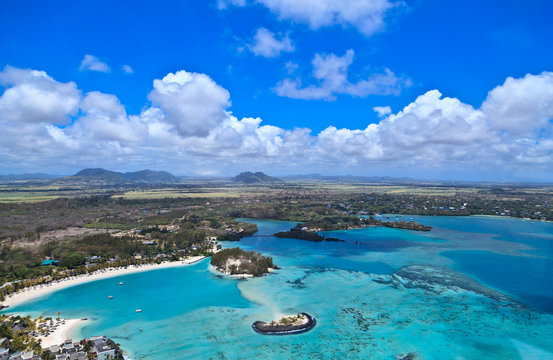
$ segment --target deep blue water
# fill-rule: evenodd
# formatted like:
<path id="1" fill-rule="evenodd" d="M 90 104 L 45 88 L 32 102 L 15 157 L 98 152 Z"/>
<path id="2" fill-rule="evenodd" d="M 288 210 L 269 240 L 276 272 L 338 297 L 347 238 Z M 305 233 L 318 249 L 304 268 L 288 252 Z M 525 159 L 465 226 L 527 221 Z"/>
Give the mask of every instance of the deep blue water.
<path id="1" fill-rule="evenodd" d="M 240 359 L 249 358 L 284 359 L 395 359 L 400 353 L 415 352 L 423 359 L 553 359 L 553 224 L 503 218 L 481 217 L 411 217 L 435 228 L 429 233 L 383 228 L 328 232 L 324 235 L 340 238 L 346 242 L 315 242 L 255 235 L 234 243 L 223 243 L 224 247 L 238 246 L 272 256 L 281 269 L 268 276 L 240 281 L 220 277 L 210 269 L 208 260 L 186 267 L 157 270 L 98 281 L 66 289 L 11 309 L 12 312 L 52 315 L 61 310 L 62 317 L 87 317 L 92 319 L 74 336 L 108 335 L 121 343 L 133 359 Z M 453 287 L 432 290 L 387 284 L 395 271 L 409 265 L 429 265 L 456 270 L 519 301 L 523 306 L 504 304 L 481 295 Z M 257 320 L 268 321 L 280 315 L 307 311 L 317 318 L 318 324 L 312 332 L 296 336 L 268 337 L 254 333 L 250 325 Z M 260 235 L 268 235 L 293 227 L 296 223 L 264 220 L 247 220 L 257 223 Z"/>

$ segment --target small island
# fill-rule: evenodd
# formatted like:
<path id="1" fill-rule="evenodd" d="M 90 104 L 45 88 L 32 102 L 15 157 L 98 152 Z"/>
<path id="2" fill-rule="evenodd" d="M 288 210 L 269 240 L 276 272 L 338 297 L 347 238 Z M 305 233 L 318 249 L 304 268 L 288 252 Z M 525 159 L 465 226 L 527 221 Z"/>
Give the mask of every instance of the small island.
<path id="1" fill-rule="evenodd" d="M 291 238 L 316 242 L 328 241 L 333 242 L 344 242 L 344 240 L 336 238 L 322 236 L 316 232 L 321 231 L 335 230 L 340 227 L 335 225 L 331 222 L 323 220 L 299 223 L 288 231 L 284 231 L 273 234 L 273 236 L 280 238 Z M 355 225 L 349 226 L 345 229 L 350 229 L 372 227 L 385 227 L 418 231 L 429 231 L 433 228 L 430 226 L 423 225 L 415 221 L 411 221 L 407 222 L 403 220 L 399 221 L 384 221 L 378 220 L 371 216 L 368 218 L 357 218 Z"/>
<path id="2" fill-rule="evenodd" d="M 324 241 L 324 237 L 312 231 L 307 231 L 301 228 L 301 224 L 298 224 L 296 227 L 292 228 L 288 231 L 279 232 L 274 234 L 275 237 L 282 238 L 292 238 L 309 241 L 318 242 Z"/>
<path id="3" fill-rule="evenodd" d="M 265 335 L 287 335 L 303 333 L 312 329 L 316 324 L 316 320 L 310 315 L 306 313 L 299 313 L 296 315 L 282 317 L 276 321 L 274 320 L 269 323 L 258 321 L 253 323 L 252 327 L 257 333 Z"/>
<path id="4" fill-rule="evenodd" d="M 211 264 L 219 271 L 227 275 L 239 277 L 258 277 L 271 272 L 270 271 L 278 268 L 273 262 L 272 258 L 263 256 L 261 254 L 254 251 L 246 251 L 240 248 L 230 248 L 219 251 L 211 256 Z"/>

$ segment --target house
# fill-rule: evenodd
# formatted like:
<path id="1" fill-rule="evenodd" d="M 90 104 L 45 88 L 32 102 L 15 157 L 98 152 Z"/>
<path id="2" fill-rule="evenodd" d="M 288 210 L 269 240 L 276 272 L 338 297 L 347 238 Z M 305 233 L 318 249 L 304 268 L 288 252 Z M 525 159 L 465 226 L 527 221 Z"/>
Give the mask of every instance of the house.
<path id="1" fill-rule="evenodd" d="M 0 351 L 0 360 L 8 360 L 9 358 L 9 349 L 7 348 L 1 348 Z"/>
<path id="2" fill-rule="evenodd" d="M 11 360 L 20 360 L 22 352 L 20 351 L 16 351 L 16 352 L 12 354 L 9 358 Z"/>
<path id="3" fill-rule="evenodd" d="M 112 346 L 114 342 L 103 337 L 94 337 L 89 339 L 93 344 L 93 346 L 89 352 L 97 354 L 97 360 L 101 360 L 114 359 L 116 352 L 115 354 L 116 349 Z"/>
<path id="4" fill-rule="evenodd" d="M 72 339 L 69 339 L 65 340 L 63 345 L 63 349 L 65 352 L 71 349 L 74 349 L 74 345 L 72 341 Z"/>
<path id="5" fill-rule="evenodd" d="M 97 355 L 97 360 L 103 360 L 114 359 L 115 357 L 115 349 L 111 348 L 106 346 L 106 347 L 103 348 L 98 350 Z"/>
<path id="6" fill-rule="evenodd" d="M 20 360 L 32 360 L 34 355 L 34 351 L 30 350 L 32 351 L 27 351 L 22 353 L 20 358 L 22 359 Z"/>
<path id="7" fill-rule="evenodd" d="M 58 261 L 57 261 L 53 259 L 45 259 L 41 264 L 41 266 L 55 265 L 57 266 L 59 264 Z"/>

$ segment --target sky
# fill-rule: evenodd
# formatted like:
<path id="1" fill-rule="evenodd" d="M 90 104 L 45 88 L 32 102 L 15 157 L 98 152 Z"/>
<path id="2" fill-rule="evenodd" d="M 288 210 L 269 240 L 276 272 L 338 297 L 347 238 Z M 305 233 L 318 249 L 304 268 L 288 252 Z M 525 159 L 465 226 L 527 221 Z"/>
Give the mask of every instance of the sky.
<path id="1" fill-rule="evenodd" d="M 328 175 L 405 176 L 423 179 L 549 181 L 553 179 L 553 3 L 549 1 L 482 0 L 316 0 L 88 1 L 2 0 L 0 6 L 0 174 L 35 172 L 70 174 L 87 167 L 101 167 L 117 171 L 166 170 L 178 175 L 229 176 L 248 170 L 278 175 L 318 173 Z"/>

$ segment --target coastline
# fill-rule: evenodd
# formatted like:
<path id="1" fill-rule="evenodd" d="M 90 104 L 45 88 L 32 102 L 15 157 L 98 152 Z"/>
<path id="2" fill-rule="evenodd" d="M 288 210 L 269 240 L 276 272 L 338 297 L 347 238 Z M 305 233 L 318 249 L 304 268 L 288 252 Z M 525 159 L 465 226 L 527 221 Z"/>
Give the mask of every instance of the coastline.
<path id="1" fill-rule="evenodd" d="M 220 270 L 211 264 L 210 264 L 208 268 L 208 270 L 216 276 L 220 276 L 225 277 L 231 279 L 239 280 L 247 278 L 251 278 L 255 277 L 251 274 L 235 274 L 231 275 L 230 273 Z"/>
<path id="2" fill-rule="evenodd" d="M 493 215 L 482 214 L 478 214 L 476 215 L 470 215 L 468 216 L 475 217 L 487 217 L 491 218 L 508 219 L 513 219 L 527 221 L 543 223 L 553 223 L 553 221 L 551 220 L 543 220 L 537 219 L 525 218 L 509 216 Z"/>
<path id="3" fill-rule="evenodd" d="M 2 303 L 2 305 L 9 308 L 47 294 L 66 288 L 98 280 L 124 275 L 154 270 L 175 267 L 190 265 L 198 262 L 206 258 L 205 256 L 195 256 L 181 261 L 165 262 L 158 264 L 149 264 L 130 266 L 123 268 L 109 268 L 91 273 L 63 279 L 57 282 L 46 285 L 29 287 L 9 295 Z"/>
<path id="4" fill-rule="evenodd" d="M 82 319 L 62 319 L 65 323 L 58 326 L 52 333 L 45 337 L 43 336 L 39 337 L 41 344 L 42 348 L 47 348 L 53 345 L 59 345 L 63 343 L 66 339 L 70 339 L 70 333 L 76 328 L 82 326 L 82 323 L 86 321 Z"/>

